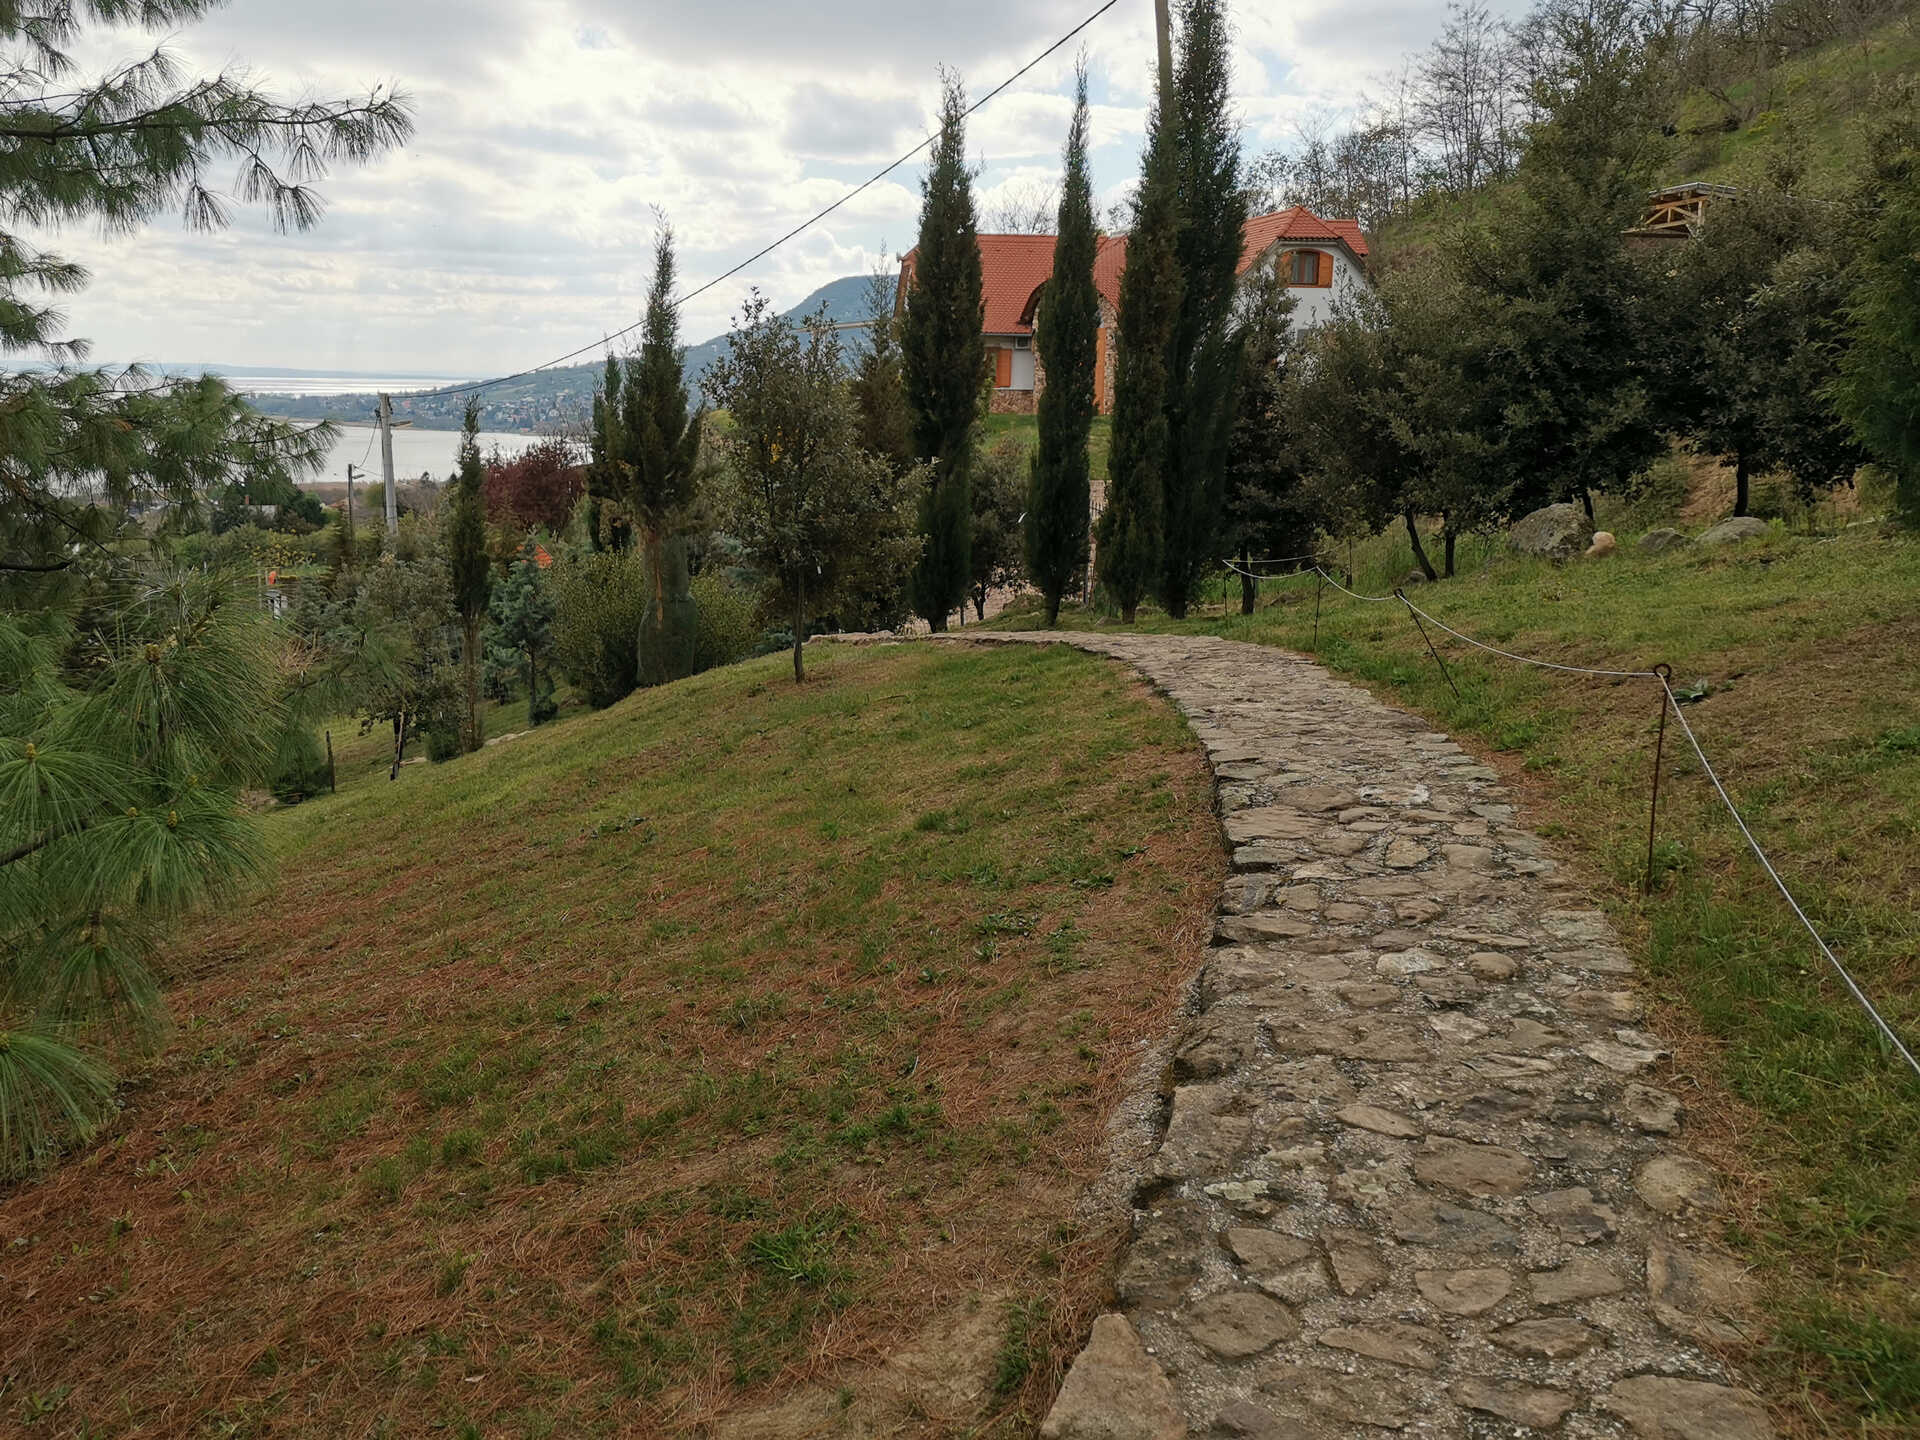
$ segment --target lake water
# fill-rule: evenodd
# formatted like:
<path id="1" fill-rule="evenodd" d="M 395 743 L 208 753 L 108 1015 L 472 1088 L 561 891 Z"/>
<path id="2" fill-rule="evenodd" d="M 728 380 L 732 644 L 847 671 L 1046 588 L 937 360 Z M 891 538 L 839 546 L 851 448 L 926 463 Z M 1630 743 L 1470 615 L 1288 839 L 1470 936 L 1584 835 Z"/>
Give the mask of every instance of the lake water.
<path id="1" fill-rule="evenodd" d="M 418 479 L 423 473 L 444 481 L 454 472 L 460 439 L 459 431 L 422 429 L 407 427 L 393 429 L 392 440 L 395 476 L 401 482 Z M 347 466 L 353 464 L 357 482 L 369 475 L 377 482 L 381 474 L 381 455 L 377 429 L 371 426 L 341 426 L 323 469 L 310 483 L 345 483 Z M 512 458 L 546 438 L 529 434 L 482 432 L 477 437 L 483 457 L 497 448 L 501 454 Z"/>
<path id="2" fill-rule="evenodd" d="M 463 377 L 384 377 L 369 375 L 307 376 L 257 374 L 235 370 L 219 372 L 234 390 L 248 394 L 279 394 L 322 396 L 367 393 L 397 394 L 444 388 L 465 382 Z"/>

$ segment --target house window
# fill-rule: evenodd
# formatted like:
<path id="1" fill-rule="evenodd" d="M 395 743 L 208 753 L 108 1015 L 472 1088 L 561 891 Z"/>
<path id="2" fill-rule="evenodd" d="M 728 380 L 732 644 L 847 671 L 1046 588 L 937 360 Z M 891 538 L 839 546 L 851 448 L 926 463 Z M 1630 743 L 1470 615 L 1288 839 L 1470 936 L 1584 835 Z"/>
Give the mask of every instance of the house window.
<path id="1" fill-rule="evenodd" d="M 1310 251 L 1297 251 L 1290 254 L 1290 283 L 1294 285 L 1309 286 L 1320 285 L 1320 252 Z"/>

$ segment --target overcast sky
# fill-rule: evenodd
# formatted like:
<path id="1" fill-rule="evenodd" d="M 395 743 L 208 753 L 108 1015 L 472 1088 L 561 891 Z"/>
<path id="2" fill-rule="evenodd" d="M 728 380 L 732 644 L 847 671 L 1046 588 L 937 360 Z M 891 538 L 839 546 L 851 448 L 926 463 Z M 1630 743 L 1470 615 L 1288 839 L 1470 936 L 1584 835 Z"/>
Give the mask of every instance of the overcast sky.
<path id="1" fill-rule="evenodd" d="M 1098 0 L 975 0 L 965 5 L 908 0 L 694 0 L 235 0 L 197 26 L 169 37 L 94 33 L 83 53 L 93 63 L 133 57 L 160 40 L 198 71 L 243 66 L 280 94 L 340 95 L 395 81 L 413 98 L 418 130 L 408 147 L 366 168 L 341 167 L 323 185 L 327 216 L 314 232 L 276 237 L 252 214 L 216 237 L 190 235 L 170 216 L 128 239 L 69 229 L 51 243 L 95 271 L 92 287 L 67 302 L 71 333 L 92 339 L 96 358 L 480 375 L 527 368 L 634 320 L 645 284 L 656 207 L 672 218 L 687 286 L 727 269 L 923 137 L 938 95 L 937 66 L 955 66 L 976 94 L 996 84 L 1092 11 Z M 1249 154 L 1290 141 L 1302 117 L 1337 116 L 1441 27 L 1443 0 L 1239 0 L 1235 89 Z M 785 306 L 914 242 L 921 167 L 914 161 L 754 268 L 686 307 L 682 338 L 695 342 L 722 330 L 751 283 Z M 983 212 L 1003 189 L 1053 183 L 1058 174 L 1076 41 L 979 112 L 968 133 Z M 1153 51 L 1151 0 L 1123 0 L 1084 33 L 1092 75 L 1096 183 L 1105 202 L 1119 197 L 1136 169 Z"/>

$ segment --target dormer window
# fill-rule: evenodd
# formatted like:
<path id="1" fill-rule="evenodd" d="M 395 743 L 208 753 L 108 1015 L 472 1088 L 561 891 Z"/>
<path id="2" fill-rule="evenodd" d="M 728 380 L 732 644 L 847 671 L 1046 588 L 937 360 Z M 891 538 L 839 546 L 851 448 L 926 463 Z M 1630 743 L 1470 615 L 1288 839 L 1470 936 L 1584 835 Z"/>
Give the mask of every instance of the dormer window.
<path id="1" fill-rule="evenodd" d="M 1290 284 L 1302 286 L 1316 286 L 1322 283 L 1320 269 L 1322 257 L 1319 251 L 1293 251 L 1290 256 Z"/>

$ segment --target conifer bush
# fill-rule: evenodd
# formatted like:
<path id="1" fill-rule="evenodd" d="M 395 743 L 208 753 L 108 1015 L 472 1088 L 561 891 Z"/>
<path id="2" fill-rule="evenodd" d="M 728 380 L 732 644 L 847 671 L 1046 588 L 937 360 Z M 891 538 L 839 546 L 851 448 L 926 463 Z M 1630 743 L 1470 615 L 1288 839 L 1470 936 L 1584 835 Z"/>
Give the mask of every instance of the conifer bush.
<path id="1" fill-rule="evenodd" d="M 282 740 L 269 783 L 270 794 L 283 803 L 294 804 L 327 791 L 329 776 L 327 762 L 320 742 L 310 727 L 304 724 L 290 725 Z"/>
<path id="2" fill-rule="evenodd" d="M 629 550 L 587 553 L 555 564 L 549 581 L 554 603 L 553 638 L 555 665 L 596 709 L 618 702 L 636 687 L 639 673 L 638 637 L 650 596 L 643 558 Z"/>

